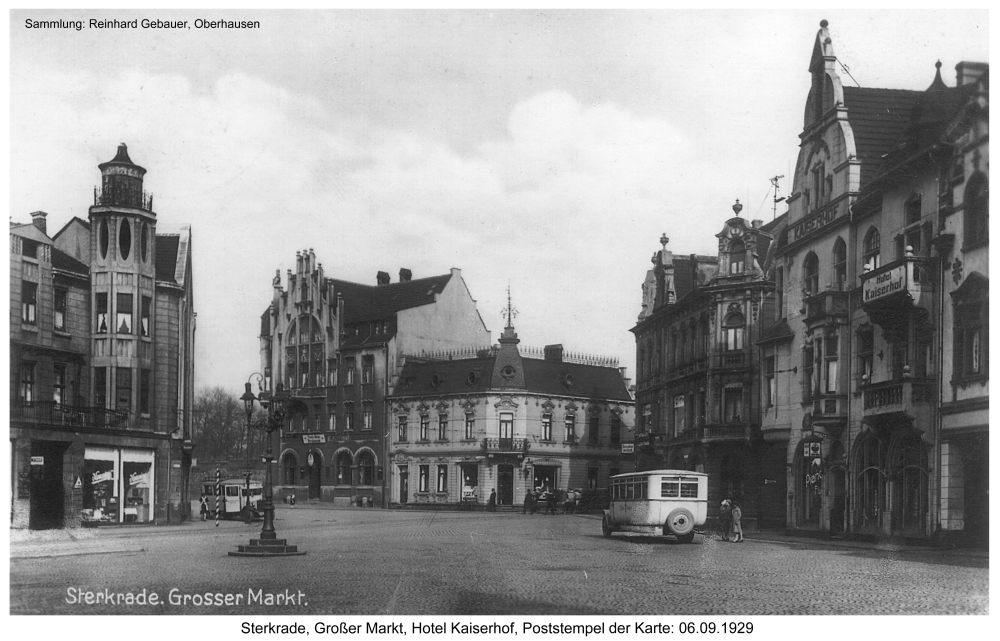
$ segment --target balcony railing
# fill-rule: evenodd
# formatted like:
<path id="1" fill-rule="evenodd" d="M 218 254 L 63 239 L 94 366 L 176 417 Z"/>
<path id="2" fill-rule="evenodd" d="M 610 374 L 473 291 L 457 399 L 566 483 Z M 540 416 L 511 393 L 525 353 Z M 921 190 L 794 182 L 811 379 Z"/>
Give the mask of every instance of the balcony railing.
<path id="1" fill-rule="evenodd" d="M 848 312 L 848 292 L 833 290 L 829 290 L 812 295 L 805 300 L 806 308 L 806 321 L 829 316 L 846 316 Z"/>
<path id="2" fill-rule="evenodd" d="M 705 440 L 726 440 L 730 439 L 747 440 L 751 439 L 751 426 L 744 423 L 732 423 L 728 424 L 712 424 L 704 426 L 701 431 L 701 437 Z"/>
<path id="3" fill-rule="evenodd" d="M 741 351 L 735 351 L 731 352 L 723 352 L 717 356 L 717 363 L 719 367 L 741 367 L 746 365 L 748 360 L 745 352 Z"/>
<path id="4" fill-rule="evenodd" d="M 863 404 L 865 413 L 870 415 L 905 411 L 914 404 L 925 404 L 933 401 L 934 385 L 933 380 L 923 379 L 913 380 L 893 381 L 871 385 L 863 391 Z"/>
<path id="5" fill-rule="evenodd" d="M 145 210 L 149 212 L 153 212 L 153 195 L 148 193 L 143 189 L 140 194 L 137 190 L 116 188 L 108 189 L 102 189 L 94 187 L 94 206 L 119 206 Z"/>
<path id="6" fill-rule="evenodd" d="M 130 412 L 103 408 L 61 405 L 51 401 L 30 402 L 16 400 L 11 403 L 11 420 L 44 425 L 115 429 L 129 429 L 143 431 L 151 431 L 151 421 L 149 417 Z"/>
<path id="7" fill-rule="evenodd" d="M 526 452 L 530 447 L 528 439 L 522 438 L 484 438 L 482 448 L 488 453 L 519 453 Z"/>

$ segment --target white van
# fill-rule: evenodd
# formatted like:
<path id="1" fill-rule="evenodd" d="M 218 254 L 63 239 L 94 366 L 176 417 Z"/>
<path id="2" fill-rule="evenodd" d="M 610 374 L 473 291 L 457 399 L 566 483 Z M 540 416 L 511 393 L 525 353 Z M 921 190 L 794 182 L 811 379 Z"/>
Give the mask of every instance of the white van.
<path id="1" fill-rule="evenodd" d="M 708 474 L 679 470 L 654 470 L 616 475 L 611 480 L 611 508 L 603 511 L 602 534 L 608 538 L 616 531 L 623 531 L 653 534 L 673 535 L 681 542 L 687 543 L 693 540 L 696 527 L 703 526 L 706 521 L 708 508 Z"/>

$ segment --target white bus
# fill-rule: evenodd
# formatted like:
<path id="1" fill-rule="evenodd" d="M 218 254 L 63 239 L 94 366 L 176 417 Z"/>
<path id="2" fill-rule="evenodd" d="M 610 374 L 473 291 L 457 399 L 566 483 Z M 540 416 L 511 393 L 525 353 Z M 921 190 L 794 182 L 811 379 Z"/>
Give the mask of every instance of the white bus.
<path id="1" fill-rule="evenodd" d="M 636 532 L 650 534 L 674 535 L 680 542 L 691 542 L 695 534 L 695 528 L 704 525 L 707 517 L 708 474 L 679 470 L 654 470 L 616 475 L 611 480 L 611 508 L 603 511 L 602 534 L 608 538 L 616 531 Z"/>
<path id="2" fill-rule="evenodd" d="M 249 484 L 249 502 L 247 499 L 247 483 L 245 479 L 229 479 L 221 481 L 222 494 L 218 498 L 219 509 L 221 518 L 242 518 L 244 508 L 248 503 L 253 518 L 261 518 L 263 514 L 262 483 L 251 480 Z M 216 496 L 218 487 L 215 482 L 205 482 L 202 487 L 202 495 L 207 498 L 207 516 L 214 519 L 216 510 Z"/>

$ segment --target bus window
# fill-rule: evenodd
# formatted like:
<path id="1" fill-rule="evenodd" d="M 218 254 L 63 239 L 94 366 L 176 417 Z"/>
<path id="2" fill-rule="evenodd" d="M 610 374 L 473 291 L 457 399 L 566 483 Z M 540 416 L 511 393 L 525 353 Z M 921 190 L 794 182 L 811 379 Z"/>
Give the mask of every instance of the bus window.
<path id="1" fill-rule="evenodd" d="M 226 496 L 239 496 L 239 488 L 236 486 L 230 485 L 225 486 L 226 493 L 225 491 Z"/>
<path id="2" fill-rule="evenodd" d="M 680 496 L 683 498 L 698 498 L 698 483 L 697 479 L 682 479 L 680 489 Z"/>
<path id="3" fill-rule="evenodd" d="M 665 480 L 661 483 L 661 497 L 666 498 L 676 498 L 680 496 L 679 482 L 675 479 Z"/>
<path id="4" fill-rule="evenodd" d="M 626 499 L 634 499 L 634 483 L 629 482 L 626 487 Z"/>

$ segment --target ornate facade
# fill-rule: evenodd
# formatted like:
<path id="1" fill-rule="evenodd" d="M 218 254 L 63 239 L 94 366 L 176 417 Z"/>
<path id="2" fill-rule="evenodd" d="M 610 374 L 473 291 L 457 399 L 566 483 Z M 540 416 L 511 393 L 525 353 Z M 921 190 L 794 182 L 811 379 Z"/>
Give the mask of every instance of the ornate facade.
<path id="1" fill-rule="evenodd" d="M 676 256 L 666 250 L 667 237 L 660 238 L 663 249 L 653 256 L 654 267 L 644 283 L 643 309 L 633 330 L 637 346 L 637 425 L 635 438 L 639 469 L 674 468 L 709 473 L 709 500 L 717 504 L 724 498 L 736 499 L 743 507 L 743 515 L 750 523 L 774 521 L 774 511 L 783 509 L 783 449 L 777 453 L 762 439 L 759 425 L 762 369 L 755 341 L 760 338 L 763 319 L 769 316 L 774 283 L 765 278 L 775 230 L 783 219 L 765 226 L 759 220 L 750 224 L 738 215 L 742 206 L 733 206 L 737 216 L 728 219 L 718 234 L 718 256 Z M 772 469 L 775 458 L 780 459 L 777 475 Z"/>
<path id="2" fill-rule="evenodd" d="M 88 221 L 73 219 L 51 239 L 46 232 L 46 213 L 34 212 L 32 225 L 11 225 L 11 432 L 15 481 L 12 515 L 13 526 L 37 529 L 85 524 L 176 521 L 187 516 L 194 372 L 194 318 L 190 226 L 165 231 L 152 208 L 152 197 L 142 189 L 145 170 L 132 162 L 123 143 L 112 161 L 101 164 L 102 185 L 96 189 Z"/>

